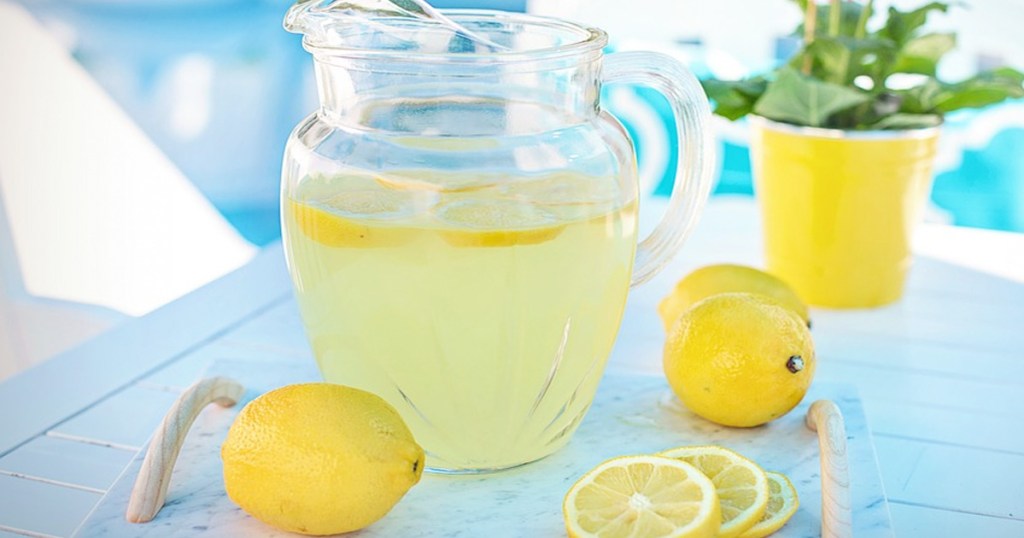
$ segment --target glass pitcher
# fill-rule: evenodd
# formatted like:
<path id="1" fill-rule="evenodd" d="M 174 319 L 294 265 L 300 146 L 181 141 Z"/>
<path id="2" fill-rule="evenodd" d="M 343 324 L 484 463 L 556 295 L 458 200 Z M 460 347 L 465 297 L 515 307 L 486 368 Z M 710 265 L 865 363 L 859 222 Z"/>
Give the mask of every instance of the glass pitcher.
<path id="1" fill-rule="evenodd" d="M 292 12 L 285 27 L 305 34 L 304 46 L 314 57 L 321 107 L 295 128 L 287 144 L 282 181 L 282 214 L 285 252 L 307 334 L 325 381 L 361 388 L 383 397 L 397 409 L 428 454 L 428 470 L 456 473 L 485 472 L 520 465 L 546 456 L 566 444 L 589 408 L 617 333 L 629 288 L 652 277 L 679 247 L 697 219 L 712 186 L 708 104 L 698 82 L 680 64 L 664 55 L 634 52 L 603 55 L 605 32 L 552 18 L 477 10 L 446 11 L 455 22 L 503 46 L 485 50 L 446 28 L 414 20 L 359 24 L 319 14 L 314 22 Z M 620 123 L 600 107 L 600 85 L 609 82 L 645 83 L 665 93 L 673 107 L 682 143 L 676 185 L 666 215 L 652 234 L 637 245 L 637 169 L 632 143 Z"/>

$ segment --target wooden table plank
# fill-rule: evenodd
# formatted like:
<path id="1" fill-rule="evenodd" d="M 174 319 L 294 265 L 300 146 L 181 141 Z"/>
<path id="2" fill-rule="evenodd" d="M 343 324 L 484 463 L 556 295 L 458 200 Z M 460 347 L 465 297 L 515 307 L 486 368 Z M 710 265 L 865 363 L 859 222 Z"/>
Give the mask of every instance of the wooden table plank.
<path id="1" fill-rule="evenodd" d="M 917 440 L 1024 455 L 1024 440 L 1021 433 L 1024 429 L 1024 417 L 1017 413 L 1000 416 L 988 414 L 873 399 L 865 400 L 866 412 L 870 418 L 869 423 L 876 436 L 880 435 Z"/>
<path id="2" fill-rule="evenodd" d="M 943 374 L 959 378 L 1000 383 L 1024 384 L 1024 359 L 1019 354 L 975 349 L 969 346 L 952 346 L 929 342 L 912 341 L 889 337 L 885 338 L 877 337 L 866 338 L 862 335 L 845 333 L 841 331 L 812 331 L 817 349 L 832 360 L 867 365 L 871 365 L 910 372 Z"/>
<path id="3" fill-rule="evenodd" d="M 227 343 L 222 338 L 182 356 L 168 365 L 147 376 L 138 382 L 136 386 L 179 392 L 184 390 L 197 380 L 208 367 L 216 360 L 223 359 L 243 358 L 256 354 L 252 349 L 248 349 Z"/>
<path id="4" fill-rule="evenodd" d="M 150 437 L 178 396 L 176 393 L 132 386 L 116 392 L 80 413 L 60 423 L 47 433 L 52 436 L 132 450 L 139 450 Z"/>
<path id="5" fill-rule="evenodd" d="M 814 333 L 820 356 L 819 381 L 849 382 L 859 386 L 874 431 L 887 490 L 896 503 L 893 511 L 900 536 L 936 535 L 1019 536 L 1024 462 L 1024 419 L 1018 411 L 1024 406 L 1024 326 L 1024 265 L 1014 266 L 1017 254 L 969 250 L 972 268 L 950 263 L 939 233 L 928 232 L 909 282 L 907 300 L 884 309 L 844 311 L 814 310 Z M 0 454 L 83 409 L 139 380 L 138 386 L 174 392 L 213 358 L 269 359 L 284 356 L 300 361 L 311 361 L 308 344 L 302 338 L 278 336 L 300 325 L 279 247 L 267 251 L 245 269 L 168 307 L 172 312 L 160 312 L 87 351 L 75 350 L 47 371 L 13 383 L 0 384 L 0 408 L 21 408 L 40 391 L 68 391 L 71 402 L 29 411 L 30 417 L 12 422 L 15 432 L 9 432 L 7 415 L 0 431 Z M 663 333 L 654 306 L 678 278 L 702 264 L 727 261 L 757 265 L 760 260 L 757 215 L 749 201 L 716 200 L 680 257 L 650 283 L 633 290 L 609 370 L 659 374 Z M 966 237 L 989 249 L 998 244 L 1010 251 L 1024 244 L 1022 237 L 959 229 L 951 233 L 962 241 Z M 78 384 L 100 383 L 98 388 L 74 387 Z M 928 227 L 939 232 L 950 228 Z"/>
<path id="6" fill-rule="evenodd" d="M 898 315 L 888 315 L 890 311 L 880 310 L 873 316 L 868 313 L 817 310 L 811 313 L 814 326 L 822 332 L 841 332 L 850 336 L 883 340 L 902 340 L 1005 354 L 1020 354 L 1024 340 L 1016 325 L 1008 324 L 998 326 L 972 322 L 969 311 L 961 312 L 961 318 L 944 320 Z"/>
<path id="7" fill-rule="evenodd" d="M 926 372 L 908 372 L 877 366 L 829 360 L 828 355 L 821 355 L 818 362 L 819 370 L 816 375 L 824 379 L 844 379 L 858 386 L 864 398 L 871 400 L 876 399 L 891 402 L 902 402 L 977 413 L 1014 417 L 1024 408 L 1024 392 L 1018 384 L 959 378 L 945 374 Z"/>
<path id="8" fill-rule="evenodd" d="M 1017 520 L 976 515 L 953 511 L 905 504 L 897 501 L 890 501 L 890 511 L 897 536 L 916 537 L 973 537 L 996 538 L 1018 538 L 1024 535 L 1024 522 Z"/>
<path id="9" fill-rule="evenodd" d="M 111 486 L 125 468 L 136 455 L 136 451 L 125 450 L 45 436 L 40 436 L 25 444 L 0 459 L 0 473 L 12 474 L 30 478 L 93 489 L 98 493 L 102 493 Z"/>
<path id="10" fill-rule="evenodd" d="M 246 318 L 255 315 L 290 293 L 290 284 L 278 245 L 263 251 L 248 265 L 144 317 L 130 321 L 72 350 L 13 377 L 0 385 L 0 409 L 22 409 L 17 413 L 5 413 L 0 431 L 0 456 L 70 416 L 79 412 L 129 383 L 168 363 L 181 354 L 230 329 Z"/>
<path id="11" fill-rule="evenodd" d="M 887 495 L 890 499 L 912 504 L 1024 521 L 1024 455 L 1001 453 L 984 450 L 878 436 L 874 438 Z"/>
<path id="12" fill-rule="evenodd" d="M 57 536 L 67 536 L 80 524 L 101 498 L 101 494 L 95 492 L 72 488 L 0 474 L 0 490 L 3 500 L 0 504 L 0 525 L 12 530 L 21 530 Z"/>

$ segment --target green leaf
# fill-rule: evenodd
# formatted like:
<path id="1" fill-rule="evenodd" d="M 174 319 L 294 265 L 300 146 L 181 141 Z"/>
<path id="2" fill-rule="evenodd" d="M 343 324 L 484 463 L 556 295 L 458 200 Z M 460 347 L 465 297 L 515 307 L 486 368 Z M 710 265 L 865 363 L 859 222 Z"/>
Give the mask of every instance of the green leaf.
<path id="1" fill-rule="evenodd" d="M 734 89 L 734 82 L 723 81 L 712 79 L 701 81 L 703 88 L 709 99 L 722 106 L 733 107 L 741 105 L 747 102 L 747 98 Z"/>
<path id="2" fill-rule="evenodd" d="M 861 39 L 849 37 L 832 37 L 820 36 L 801 54 L 800 63 L 790 65 L 798 66 L 802 64 L 802 54 L 810 54 L 814 60 L 814 68 L 811 73 L 816 77 L 827 82 L 849 86 L 858 75 L 873 76 L 878 69 L 874 66 L 879 62 L 891 62 L 896 56 L 895 46 L 888 39 L 869 38 Z"/>
<path id="3" fill-rule="evenodd" d="M 900 49 L 908 42 L 915 37 L 917 32 L 927 21 L 928 16 L 933 12 L 946 12 L 950 4 L 943 2 L 931 2 L 914 10 L 907 12 L 902 12 L 893 7 L 889 8 L 887 21 L 882 29 L 878 32 L 880 36 L 892 40 Z"/>
<path id="4" fill-rule="evenodd" d="M 1003 68 L 981 73 L 971 78 L 955 84 L 944 84 L 932 78 L 920 86 L 905 90 L 893 92 L 902 100 L 899 112 L 912 114 L 933 113 L 942 114 L 965 108 L 974 108 L 986 106 L 1014 98 L 1024 98 L 1024 74 L 1012 68 Z"/>
<path id="5" fill-rule="evenodd" d="M 899 112 L 907 114 L 926 114 L 935 112 L 937 102 L 941 99 L 945 98 L 946 90 L 941 83 L 934 79 L 930 79 L 921 85 L 904 90 L 900 90 L 892 92 L 900 99 Z"/>
<path id="6" fill-rule="evenodd" d="M 897 113 L 883 118 L 879 121 L 873 124 L 867 125 L 867 129 L 880 130 L 888 129 L 895 130 L 915 129 L 938 126 L 942 121 L 942 117 L 937 114 L 909 114 Z"/>
<path id="7" fill-rule="evenodd" d="M 819 127 L 824 125 L 831 115 L 868 101 L 870 97 L 861 91 L 804 77 L 792 68 L 786 67 L 779 70 L 777 78 L 769 83 L 765 92 L 755 105 L 754 112 L 769 119 L 802 125 Z"/>
<path id="8" fill-rule="evenodd" d="M 946 113 L 965 108 L 978 108 L 998 103 L 1007 99 L 1024 97 L 1024 74 L 1012 68 L 1002 68 L 981 73 L 960 83 L 945 86 L 943 91 L 936 99 L 934 105 L 935 110 L 942 113 Z"/>
<path id="9" fill-rule="evenodd" d="M 723 81 L 715 79 L 708 79 L 700 82 L 709 98 L 715 102 L 715 113 L 731 120 L 740 118 L 751 112 L 756 101 L 764 92 L 768 82 L 762 77 L 753 78 L 737 81 Z"/>
<path id="10" fill-rule="evenodd" d="M 812 74 L 824 81 L 839 84 L 845 84 L 847 77 L 851 55 L 851 50 L 836 38 L 819 37 L 806 48 L 803 54 L 810 55 L 813 59 L 813 65 Z"/>
<path id="11" fill-rule="evenodd" d="M 753 112 L 753 103 L 745 103 L 741 105 L 731 106 L 717 104 L 713 112 L 717 115 L 732 121 L 739 119 Z"/>
<path id="12" fill-rule="evenodd" d="M 767 82 L 762 76 L 738 81 L 726 81 L 715 79 L 708 79 L 700 81 L 709 97 L 718 101 L 728 101 L 734 99 L 741 99 L 746 100 L 752 98 L 756 99 L 764 92 Z"/>
<path id="13" fill-rule="evenodd" d="M 951 33 L 933 33 L 911 39 L 906 43 L 899 54 L 895 65 L 891 68 L 890 73 L 910 73 L 934 76 L 939 60 L 956 46 L 956 36 Z"/>
<path id="14" fill-rule="evenodd" d="M 734 82 L 705 81 L 705 89 L 716 103 L 715 113 L 733 119 L 754 113 L 776 120 L 803 125 L 850 129 L 876 128 L 900 129 L 934 125 L 948 112 L 964 108 L 985 106 L 1013 98 L 1024 98 L 1024 74 L 1009 68 L 990 71 L 956 84 L 943 83 L 936 78 L 937 67 L 942 57 L 955 47 L 956 39 L 953 33 L 923 33 L 931 14 L 947 12 L 951 6 L 960 5 L 957 0 L 927 2 L 909 12 L 890 7 L 882 27 L 871 32 L 866 27 L 873 11 L 874 0 L 859 2 L 851 0 L 817 0 L 816 36 L 799 53 L 768 76 Z M 891 91 L 886 85 L 887 78 L 894 73 L 919 75 L 925 81 L 914 88 Z M 830 10 L 839 8 L 839 31 L 829 35 Z M 805 13 L 811 0 L 790 0 Z M 803 36 L 802 23 L 793 34 Z M 873 84 L 859 84 L 867 76 Z"/>

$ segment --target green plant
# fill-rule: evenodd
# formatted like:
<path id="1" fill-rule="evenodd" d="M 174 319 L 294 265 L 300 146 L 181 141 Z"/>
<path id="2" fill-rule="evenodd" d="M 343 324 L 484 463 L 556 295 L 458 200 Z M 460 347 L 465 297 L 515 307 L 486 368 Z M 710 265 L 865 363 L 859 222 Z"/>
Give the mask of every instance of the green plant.
<path id="1" fill-rule="evenodd" d="M 804 21 L 797 30 L 804 35 L 803 47 L 793 58 L 770 73 L 738 81 L 706 80 L 702 82 L 707 93 L 716 103 L 715 114 L 734 120 L 752 113 L 774 120 L 798 125 L 844 129 L 908 129 L 939 125 L 945 113 L 964 108 L 980 107 L 1024 96 L 1024 73 L 1007 67 L 987 71 L 957 83 L 942 82 L 935 76 L 939 60 L 957 44 L 954 33 L 924 33 L 924 26 L 931 13 L 948 11 L 950 3 L 931 2 L 911 11 L 902 11 L 889 7 L 885 23 L 872 31 L 867 28 L 873 9 L 874 0 L 862 4 L 851 1 L 833 0 L 820 6 L 812 0 L 793 0 L 804 10 Z M 892 85 L 892 75 L 915 75 L 916 83 L 910 87 Z"/>

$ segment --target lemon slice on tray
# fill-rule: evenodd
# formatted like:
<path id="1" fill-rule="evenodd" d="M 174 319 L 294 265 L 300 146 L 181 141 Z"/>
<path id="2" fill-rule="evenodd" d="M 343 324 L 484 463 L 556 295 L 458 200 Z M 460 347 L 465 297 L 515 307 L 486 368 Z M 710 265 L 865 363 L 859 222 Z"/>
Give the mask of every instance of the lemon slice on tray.
<path id="1" fill-rule="evenodd" d="M 627 456 L 606 461 L 589 472 L 572 486 L 563 501 L 563 512 L 569 537 L 578 538 L 630 538 L 635 537 L 656 538 L 710 538 L 716 536 L 721 518 L 718 499 L 713 483 L 692 465 L 678 460 L 656 456 Z"/>
<path id="2" fill-rule="evenodd" d="M 766 471 L 766 475 L 768 479 L 770 493 L 765 512 L 761 520 L 752 527 L 741 534 L 739 538 L 763 538 L 781 529 L 795 513 L 800 505 L 796 490 L 788 478 L 781 473 Z"/>
<path id="3" fill-rule="evenodd" d="M 705 474 L 714 484 L 720 502 L 722 522 L 717 536 L 723 538 L 737 537 L 760 521 L 766 510 L 769 499 L 769 483 L 765 472 L 754 462 L 729 449 L 716 446 L 689 446 L 676 448 L 660 453 L 660 456 L 674 458 L 691 464 Z"/>

